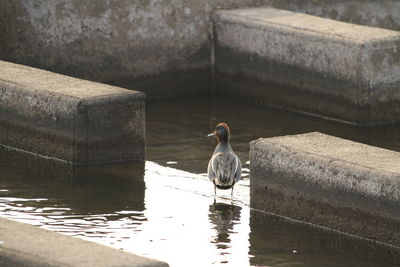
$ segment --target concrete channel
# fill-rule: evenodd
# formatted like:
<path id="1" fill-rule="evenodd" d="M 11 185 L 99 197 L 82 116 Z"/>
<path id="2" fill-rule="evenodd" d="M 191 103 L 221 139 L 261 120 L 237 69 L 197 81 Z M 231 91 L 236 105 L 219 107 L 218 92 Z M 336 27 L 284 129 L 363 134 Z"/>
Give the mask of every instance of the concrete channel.
<path id="1" fill-rule="evenodd" d="M 400 201 L 400 153 L 355 142 L 319 133 L 306 134 L 259 139 L 251 142 L 250 146 L 251 206 L 255 208 L 303 221 L 311 223 L 374 240 L 400 246 L 400 236 L 398 230 L 400 226 L 400 214 L 398 208 Z"/>
<path id="2" fill-rule="evenodd" d="M 387 10 L 370 21 L 370 16 L 353 18 L 349 15 L 361 1 L 339 2 L 328 0 L 311 2 L 328 3 L 327 9 L 310 6 L 309 1 L 274 1 L 270 0 L 190 1 L 120 1 L 111 5 L 104 0 L 84 4 L 80 1 L 44 1 L 37 3 L 22 1 L 4 1 L 0 3 L 0 40 L 0 59 L 58 72 L 68 75 L 143 91 L 152 99 L 210 91 L 215 84 L 218 92 L 258 103 L 360 125 L 388 124 L 400 121 L 400 24 L 393 12 L 400 9 L 400 4 L 389 0 L 384 7 L 376 1 L 368 1 L 363 10 Z M 400 197 L 400 153 L 377 148 L 317 133 L 261 139 L 251 142 L 251 207 L 400 247 L 400 215 L 398 208 Z M 83 165 L 144 159 L 145 129 L 145 93 L 79 79 L 0 60 L 0 145 L 7 148 L 74 165 Z M 97 265 L 166 266 L 168 265 L 11 221 L 1 219 L 0 264 L 51 265 Z M 263 4 L 343 20 L 347 23 L 269 7 L 248 9 Z"/>

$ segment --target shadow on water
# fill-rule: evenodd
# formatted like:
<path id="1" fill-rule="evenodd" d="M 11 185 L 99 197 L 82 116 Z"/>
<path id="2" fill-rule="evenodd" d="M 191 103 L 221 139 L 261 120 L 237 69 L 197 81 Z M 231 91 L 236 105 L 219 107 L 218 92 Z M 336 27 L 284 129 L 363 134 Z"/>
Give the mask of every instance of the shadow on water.
<path id="1" fill-rule="evenodd" d="M 79 167 L 61 162 L 47 160 L 7 150 L 9 151 L 1 151 L 0 156 L 1 171 L 0 176 L 0 188 L 10 188 L 6 195 L 21 196 L 25 199 L 42 199 L 45 195 L 47 210 L 52 206 L 58 208 L 69 207 L 63 211 L 63 216 L 81 214 L 99 214 L 103 215 L 112 214 L 106 219 L 111 220 L 129 215 L 120 214 L 118 217 L 116 212 L 128 209 L 138 211 L 144 211 L 144 200 L 145 184 L 143 179 L 144 175 L 144 162 L 132 162 L 120 164 Z M 33 201 L 36 205 L 40 206 L 40 201 Z"/>
<path id="2" fill-rule="evenodd" d="M 263 265 L 276 266 L 284 265 L 295 266 L 397 266 L 400 261 L 400 256 L 397 248 L 374 242 L 370 240 L 365 240 L 348 235 L 302 223 L 271 215 L 265 214 L 259 211 L 250 211 L 250 223 L 251 227 L 250 238 L 250 254 L 254 256 L 249 259 L 252 266 L 259 266 Z"/>

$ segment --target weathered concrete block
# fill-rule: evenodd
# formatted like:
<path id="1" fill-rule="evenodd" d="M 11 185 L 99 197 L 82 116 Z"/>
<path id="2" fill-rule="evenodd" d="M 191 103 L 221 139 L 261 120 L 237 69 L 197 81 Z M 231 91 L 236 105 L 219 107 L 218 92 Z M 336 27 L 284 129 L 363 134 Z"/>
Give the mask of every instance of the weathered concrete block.
<path id="1" fill-rule="evenodd" d="M 75 77 L 144 91 L 149 99 L 171 97 L 177 95 L 210 92 L 210 27 L 210 15 L 215 8 L 233 8 L 264 5 L 270 0 L 172 0 L 168 1 L 152 0 L 141 1 L 131 0 L 120 0 L 114 3 L 107 0 L 86 1 L 76 0 L 43 0 L 36 2 L 21 0 L 0 1 L 0 37 L 0 59 L 45 69 Z"/>
<path id="2" fill-rule="evenodd" d="M 116 249 L 101 245 L 95 243 L 49 231 L 35 226 L 25 224 L 2 218 L 0 218 L 0 234 L 1 238 L 0 255 L 0 265 L 5 266 L 126 266 L 149 267 L 168 267 L 167 263 L 120 251 Z"/>
<path id="3" fill-rule="evenodd" d="M 263 104 L 282 107 L 359 124 L 379 124 L 400 121 L 400 32 L 384 29 L 356 25 L 273 8 L 257 8 L 216 12 L 215 19 L 216 45 L 216 70 L 218 87 L 220 91 L 245 97 Z"/>
<path id="4" fill-rule="evenodd" d="M 265 210 L 289 217 L 392 244 L 400 245 L 400 209 L 400 153 L 318 133 L 260 139 L 250 142 L 250 148 L 251 206 L 257 209 Z"/>
<path id="5" fill-rule="evenodd" d="M 73 78 L 21 65 L 0 61 L 0 144 L 46 156 L 60 159 L 77 164 L 87 164 L 126 160 L 144 160 L 145 124 L 144 117 L 145 97 L 143 93 Z"/>

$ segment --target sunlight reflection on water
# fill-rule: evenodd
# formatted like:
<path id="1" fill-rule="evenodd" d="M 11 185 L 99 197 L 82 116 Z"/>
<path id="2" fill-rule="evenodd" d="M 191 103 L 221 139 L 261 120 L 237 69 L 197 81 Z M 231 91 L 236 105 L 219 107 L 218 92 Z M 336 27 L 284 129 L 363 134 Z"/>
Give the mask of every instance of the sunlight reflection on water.
<path id="1" fill-rule="evenodd" d="M 213 184 L 207 179 L 205 174 L 196 174 L 164 166 L 148 161 L 144 164 L 129 164 L 104 168 L 96 167 L 94 172 L 83 172 L 90 177 L 58 177 L 58 167 L 54 177 L 44 177 L 28 168 L 31 177 L 14 168 L 3 168 L 4 175 L 0 175 L 0 216 L 31 224 L 140 255 L 165 261 L 172 266 L 275 266 L 279 265 L 316 266 L 392 266 L 390 262 L 360 257 L 366 248 L 376 252 L 376 248 L 366 243 L 361 243 L 334 233 L 315 229 L 252 211 L 249 207 L 249 178 L 244 178 L 235 187 L 233 200 L 230 196 L 230 190 L 217 191 L 218 197 L 214 200 Z M 382 257 L 389 255 L 384 250 Z M 243 171 L 248 177 L 248 169 Z"/>
<path id="2" fill-rule="evenodd" d="M 214 204 L 213 186 L 205 176 L 161 166 L 152 162 L 146 162 L 144 181 L 146 185 L 144 203 L 144 210 L 122 210 L 104 214 L 71 214 L 71 209 L 67 207 L 46 207 L 47 198 L 34 198 L 30 199 L 7 197 L 0 197 L 0 213 L 4 217 L 35 225 L 121 249 L 125 251 L 166 261 L 172 266 L 187 266 L 187 263 L 196 259 L 196 266 L 204 266 L 224 262 L 234 262 L 240 266 L 248 266 L 249 236 L 249 211 L 248 204 L 249 200 L 248 179 L 244 179 L 237 184 L 234 191 L 234 199 L 230 199 L 230 191 L 218 191 L 218 196 Z M 41 206 L 33 205 L 28 205 L 39 202 Z M 204 257 L 199 255 L 200 250 L 202 255 L 208 255 Z"/>

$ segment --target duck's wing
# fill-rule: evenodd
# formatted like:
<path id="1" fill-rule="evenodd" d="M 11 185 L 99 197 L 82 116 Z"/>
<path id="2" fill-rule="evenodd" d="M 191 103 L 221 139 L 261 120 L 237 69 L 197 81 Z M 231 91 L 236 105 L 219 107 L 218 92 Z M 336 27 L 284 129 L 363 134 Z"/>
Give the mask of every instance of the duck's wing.
<path id="1" fill-rule="evenodd" d="M 215 182 L 214 179 L 220 184 L 225 184 L 230 185 L 240 179 L 241 173 L 241 164 L 239 158 L 232 152 L 219 152 L 214 154 L 209 163 L 208 168 L 208 176 L 211 181 Z"/>
<path id="2" fill-rule="evenodd" d="M 237 166 L 236 171 L 234 175 L 235 183 L 239 181 L 241 179 L 242 169 L 242 165 L 240 160 L 238 156 L 236 155 L 235 155 L 237 162 Z"/>
<path id="3" fill-rule="evenodd" d="M 210 181 L 213 181 L 216 176 L 216 175 L 212 167 L 213 156 L 210 160 L 208 164 L 207 173 L 208 173 L 208 177 Z"/>

